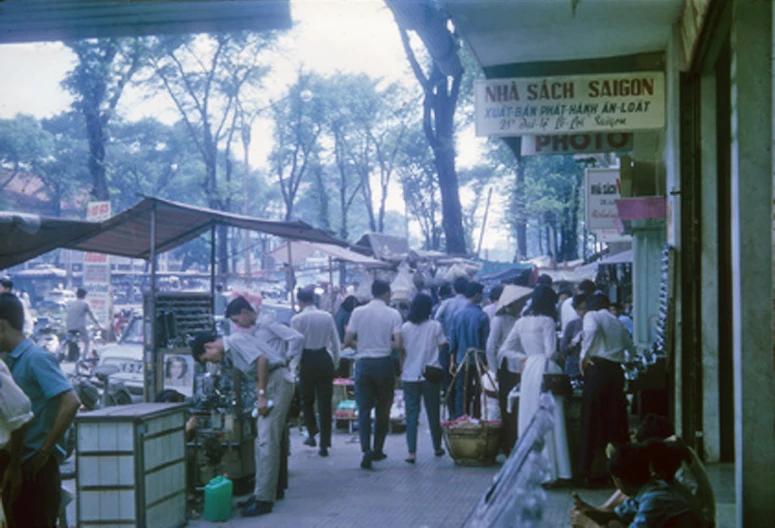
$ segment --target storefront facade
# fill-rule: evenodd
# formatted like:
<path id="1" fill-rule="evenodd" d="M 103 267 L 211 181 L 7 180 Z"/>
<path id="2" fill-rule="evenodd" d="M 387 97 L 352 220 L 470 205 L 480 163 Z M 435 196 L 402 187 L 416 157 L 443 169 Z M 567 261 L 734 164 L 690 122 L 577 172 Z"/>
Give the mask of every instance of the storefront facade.
<path id="1" fill-rule="evenodd" d="M 679 434 L 710 463 L 719 461 L 735 463 L 737 523 L 740 527 L 769 524 L 775 513 L 775 482 L 769 472 L 775 465 L 775 399 L 773 337 L 773 144 L 772 2 L 692 0 L 637 2 L 494 2 L 483 5 L 463 0 L 448 0 L 440 3 L 482 66 L 488 79 L 504 79 L 662 71 L 664 75 L 664 125 L 657 129 L 633 129 L 634 143 L 631 159 L 622 158 L 622 197 L 626 199 L 664 199 L 665 215 L 628 222 L 627 228 L 633 237 L 635 340 L 641 350 L 652 345 L 654 320 L 660 317 L 659 287 L 663 253 L 670 247 L 670 295 L 667 340 L 671 410 Z"/>

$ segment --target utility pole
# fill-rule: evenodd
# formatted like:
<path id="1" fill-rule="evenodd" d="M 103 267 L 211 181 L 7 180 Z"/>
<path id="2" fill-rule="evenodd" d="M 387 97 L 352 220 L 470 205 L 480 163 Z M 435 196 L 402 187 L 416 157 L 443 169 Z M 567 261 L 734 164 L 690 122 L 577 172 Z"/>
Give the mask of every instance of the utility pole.
<path id="1" fill-rule="evenodd" d="M 483 240 L 484 234 L 486 227 L 488 215 L 493 189 L 491 186 L 489 189 L 483 220 L 477 249 L 476 256 L 479 257 L 481 251 Z"/>

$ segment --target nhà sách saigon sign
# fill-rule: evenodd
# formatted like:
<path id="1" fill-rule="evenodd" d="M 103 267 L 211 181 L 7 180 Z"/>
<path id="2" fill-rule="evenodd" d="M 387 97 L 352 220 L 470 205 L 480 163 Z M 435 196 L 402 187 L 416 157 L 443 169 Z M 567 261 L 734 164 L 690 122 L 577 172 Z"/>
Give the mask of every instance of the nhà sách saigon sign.
<path id="1" fill-rule="evenodd" d="M 480 80 L 475 83 L 475 123 L 477 136 L 509 136 L 563 134 L 574 134 L 588 132 L 615 132 L 663 128 L 665 120 L 665 97 L 664 74 L 660 72 L 636 72 L 634 73 Z"/>

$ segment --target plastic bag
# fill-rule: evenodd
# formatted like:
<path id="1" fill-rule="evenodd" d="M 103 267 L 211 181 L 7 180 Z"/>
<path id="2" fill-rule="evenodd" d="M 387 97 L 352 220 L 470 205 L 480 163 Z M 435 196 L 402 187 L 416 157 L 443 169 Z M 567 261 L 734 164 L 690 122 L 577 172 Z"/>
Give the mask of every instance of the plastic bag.
<path id="1" fill-rule="evenodd" d="M 398 272 L 391 284 L 391 302 L 396 303 L 404 302 L 408 303 L 412 297 L 416 289 L 414 285 L 413 278 L 408 265 L 404 263 L 399 266 Z"/>

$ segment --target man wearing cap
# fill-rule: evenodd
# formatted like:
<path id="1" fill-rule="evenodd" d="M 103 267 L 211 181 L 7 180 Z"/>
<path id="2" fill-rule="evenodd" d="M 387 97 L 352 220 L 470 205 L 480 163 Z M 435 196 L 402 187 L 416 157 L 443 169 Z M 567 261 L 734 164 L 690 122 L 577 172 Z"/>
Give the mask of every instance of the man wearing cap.
<path id="1" fill-rule="evenodd" d="M 291 327 L 303 336 L 302 352 L 300 366 L 301 397 L 305 422 L 308 434 L 305 444 L 315 448 L 315 434 L 321 432 L 319 456 L 328 457 L 328 450 L 331 446 L 333 380 L 340 356 L 340 344 L 334 319 L 330 313 L 316 308 L 314 304 L 314 292 L 310 289 L 298 289 L 297 300 L 302 311 L 291 318 Z M 314 407 L 316 396 L 319 416 L 319 428 L 315 416 Z"/>
<path id="2" fill-rule="evenodd" d="M 34 415 L 27 429 L 21 456 L 21 470 L 22 482 L 15 500 L 5 496 L 4 504 L 12 526 L 22 527 L 55 526 L 59 512 L 61 495 L 59 465 L 55 452 L 59 449 L 58 442 L 72 422 L 80 403 L 70 383 L 62 372 L 53 355 L 47 352 L 25 337 L 22 331 L 24 317 L 22 303 L 17 297 L 9 293 L 0 293 L 0 350 L 15 382 L 31 401 L 31 409 Z"/>
<path id="3" fill-rule="evenodd" d="M 229 303 L 225 312 L 235 325 L 245 330 L 220 338 L 213 335 L 203 334 L 197 335 L 192 344 L 192 355 L 197 361 L 219 363 L 228 355 L 236 368 L 256 384 L 257 433 L 255 444 L 256 479 L 253 499 L 241 510 L 244 517 L 268 514 L 272 511 L 274 502 L 278 497 L 278 479 L 282 460 L 281 447 L 282 438 L 286 430 L 286 421 L 293 394 L 293 376 L 287 366 L 289 355 L 297 354 L 303 337 L 292 329 L 273 321 L 256 323 L 257 313 L 242 296 Z"/>
<path id="4" fill-rule="evenodd" d="M 479 381 L 474 358 L 470 357 L 464 365 L 468 349 L 476 349 L 480 358 L 485 361 L 486 345 L 490 330 L 489 319 L 480 306 L 483 293 L 483 285 L 477 282 L 469 282 L 464 293 L 467 300 L 466 306 L 456 313 L 453 319 L 450 341 L 450 350 L 453 361 L 450 366 L 457 371 L 458 365 L 463 365 L 455 381 L 455 405 L 453 418 L 468 414 L 478 418 L 481 414 L 481 406 Z M 470 409 L 472 400 L 475 408 Z"/>
<path id="5" fill-rule="evenodd" d="M 383 460 L 386 456 L 383 450 L 385 439 L 388 431 L 390 410 L 393 400 L 396 371 L 395 363 L 391 352 L 402 348 L 400 328 L 403 322 L 398 311 L 388 306 L 391 292 L 389 283 L 380 279 L 373 281 L 371 289 L 373 300 L 366 305 L 356 308 L 353 312 L 346 332 L 344 346 L 356 348 L 357 352 L 355 379 L 356 400 L 358 407 L 359 434 L 363 456 L 360 468 L 371 469 L 373 461 Z M 371 443 L 371 408 L 375 409 L 375 424 L 373 450 Z"/>

